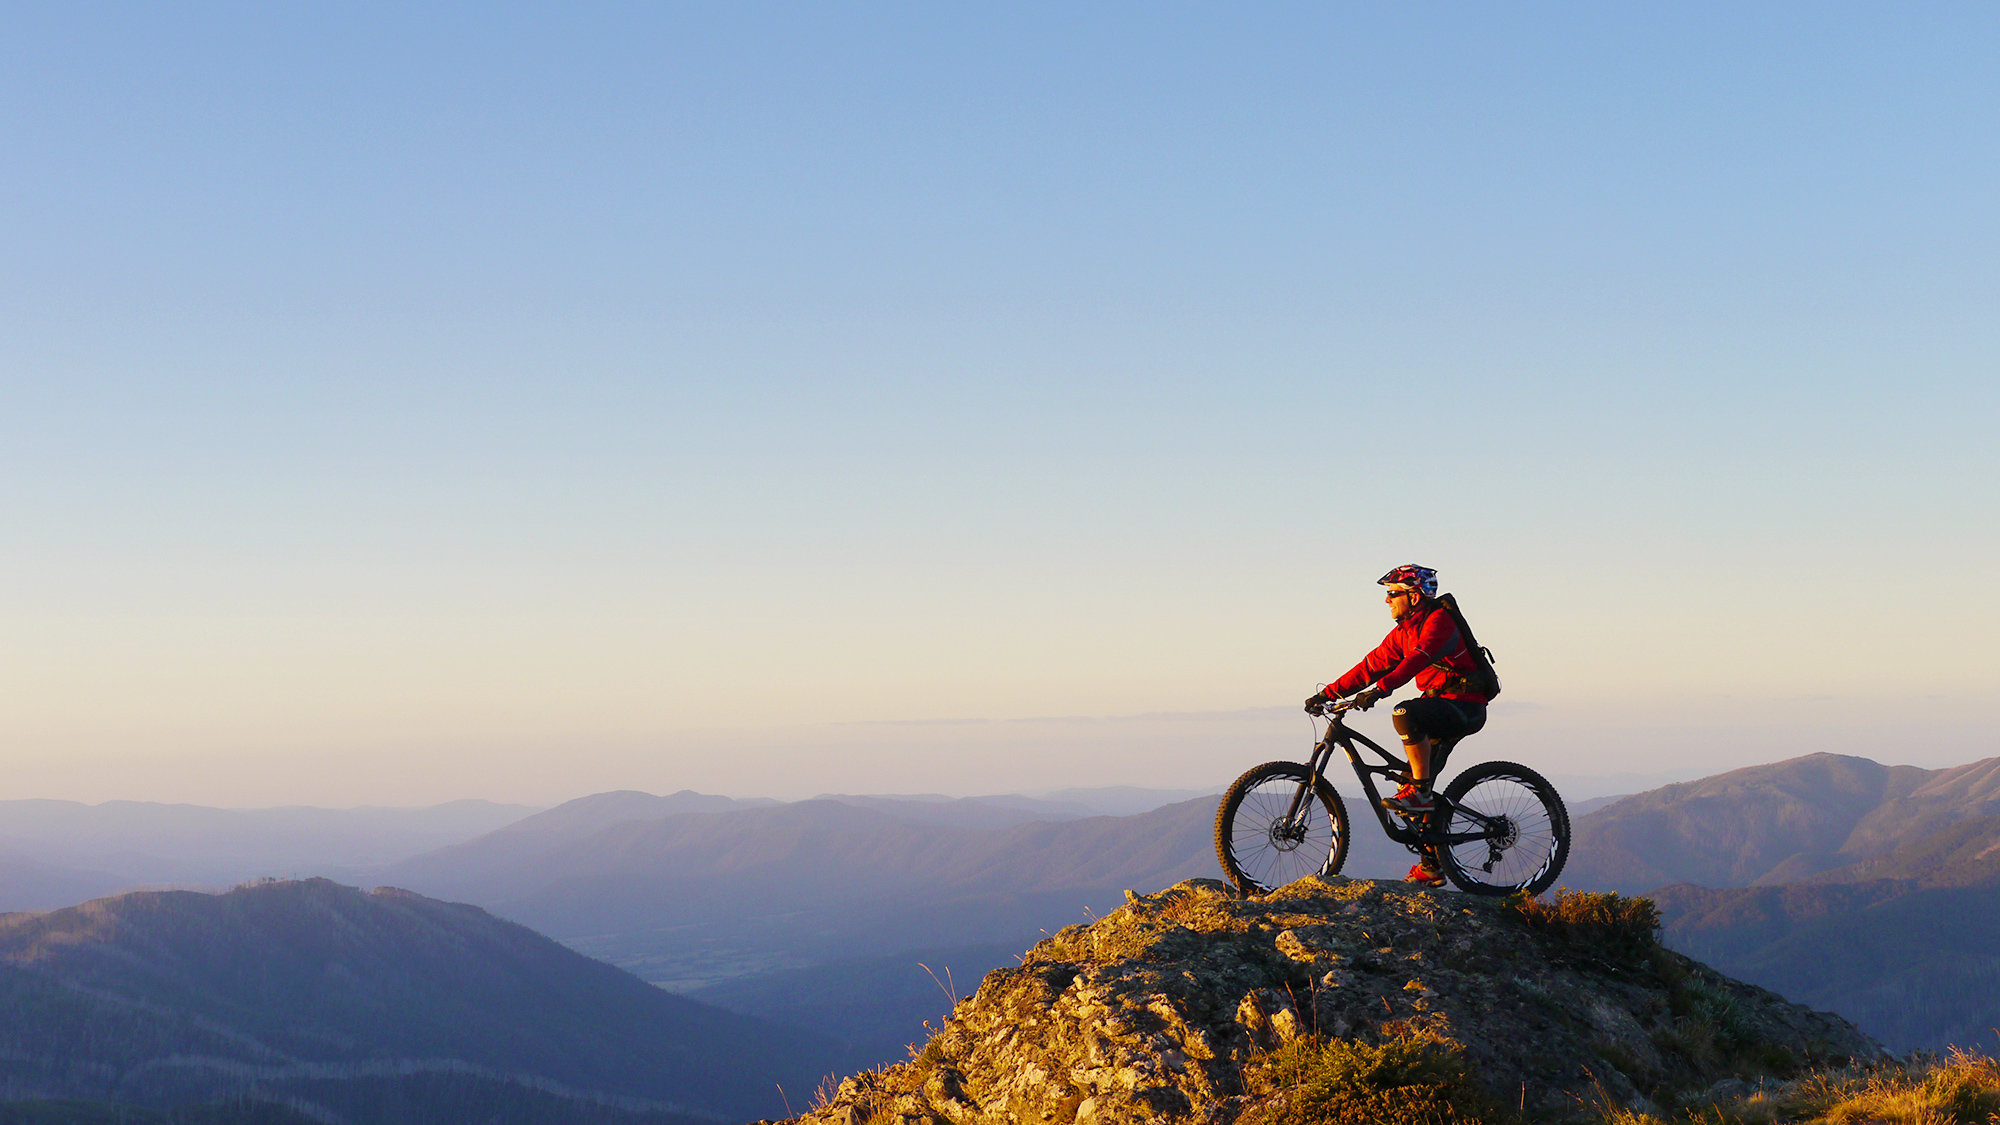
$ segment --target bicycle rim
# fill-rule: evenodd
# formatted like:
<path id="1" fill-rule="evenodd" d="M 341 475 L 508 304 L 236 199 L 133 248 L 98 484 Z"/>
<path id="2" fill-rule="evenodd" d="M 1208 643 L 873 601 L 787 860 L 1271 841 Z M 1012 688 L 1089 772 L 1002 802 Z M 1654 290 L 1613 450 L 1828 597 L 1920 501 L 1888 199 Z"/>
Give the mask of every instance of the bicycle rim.
<path id="1" fill-rule="evenodd" d="M 1246 893 L 1272 890 L 1306 876 L 1336 873 L 1345 855 L 1345 815 L 1338 796 L 1322 783 L 1318 794 L 1308 792 L 1296 820 L 1286 818 L 1308 776 L 1305 768 L 1293 763 L 1271 763 L 1244 774 L 1227 793 L 1217 823 L 1216 842 L 1224 870 Z"/>
<path id="2" fill-rule="evenodd" d="M 1462 842 L 1440 848 L 1440 856 L 1452 881 L 1468 893 L 1503 894 L 1521 890 L 1538 893 L 1554 882 L 1565 859 L 1569 832 L 1566 813 L 1547 783 L 1524 769 L 1490 768 L 1491 763 L 1469 772 L 1448 790 L 1453 809 L 1446 831 L 1450 835 L 1477 833 L 1496 823 L 1502 828 L 1499 837 Z"/>

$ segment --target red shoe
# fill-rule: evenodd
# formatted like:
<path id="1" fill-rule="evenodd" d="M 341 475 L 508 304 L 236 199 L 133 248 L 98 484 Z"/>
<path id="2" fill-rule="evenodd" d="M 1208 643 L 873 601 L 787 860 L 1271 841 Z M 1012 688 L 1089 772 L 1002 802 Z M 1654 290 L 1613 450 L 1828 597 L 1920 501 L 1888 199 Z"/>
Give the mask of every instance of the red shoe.
<path id="1" fill-rule="evenodd" d="M 1435 807 L 1431 793 L 1407 782 L 1391 797 L 1383 800 L 1382 805 L 1389 810 L 1412 816 L 1427 814 Z"/>
<path id="2" fill-rule="evenodd" d="M 1435 887 L 1442 887 L 1446 881 L 1443 875 L 1434 867 L 1430 867 L 1421 862 L 1412 866 L 1404 881 Z"/>

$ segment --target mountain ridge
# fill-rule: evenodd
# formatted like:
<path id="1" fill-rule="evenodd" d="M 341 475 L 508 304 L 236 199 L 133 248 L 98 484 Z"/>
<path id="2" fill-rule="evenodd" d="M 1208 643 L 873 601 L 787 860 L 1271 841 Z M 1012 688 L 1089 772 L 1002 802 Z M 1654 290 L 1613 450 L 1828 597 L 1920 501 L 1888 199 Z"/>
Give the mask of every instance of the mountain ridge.
<path id="1" fill-rule="evenodd" d="M 1575 838 L 1565 879 L 1578 886 L 1637 894 L 1676 883 L 1724 887 L 1873 877 L 1862 866 L 1965 821 L 2000 816 L 2000 757 L 1939 770 L 1883 765 L 1864 758 L 1819 753 L 1745 768 L 1630 796 L 1575 819 Z"/>

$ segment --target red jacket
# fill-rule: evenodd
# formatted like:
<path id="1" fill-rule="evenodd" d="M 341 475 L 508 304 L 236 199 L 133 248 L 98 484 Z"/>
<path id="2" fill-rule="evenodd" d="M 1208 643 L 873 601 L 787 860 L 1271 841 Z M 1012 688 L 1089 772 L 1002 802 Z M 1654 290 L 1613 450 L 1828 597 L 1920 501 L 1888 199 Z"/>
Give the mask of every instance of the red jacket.
<path id="1" fill-rule="evenodd" d="M 1382 643 L 1356 666 L 1327 687 L 1327 696 L 1352 694 L 1373 682 L 1385 691 L 1393 691 L 1414 679 L 1417 687 L 1429 695 L 1484 704 L 1488 698 L 1471 690 L 1448 690 L 1447 683 L 1474 675 L 1478 668 L 1461 637 L 1451 614 L 1433 602 L 1399 620 Z"/>

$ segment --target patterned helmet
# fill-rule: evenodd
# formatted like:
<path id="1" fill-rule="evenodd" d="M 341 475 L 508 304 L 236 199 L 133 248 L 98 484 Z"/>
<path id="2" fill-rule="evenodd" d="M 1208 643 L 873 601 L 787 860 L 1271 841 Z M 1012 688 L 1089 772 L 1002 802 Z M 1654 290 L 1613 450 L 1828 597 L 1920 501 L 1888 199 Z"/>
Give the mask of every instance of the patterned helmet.
<path id="1" fill-rule="evenodd" d="M 1433 569 L 1413 564 L 1408 564 L 1394 569 L 1378 579 L 1378 583 L 1387 586 L 1401 586 L 1413 589 L 1425 597 L 1434 597 L 1437 593 L 1437 572 Z"/>

